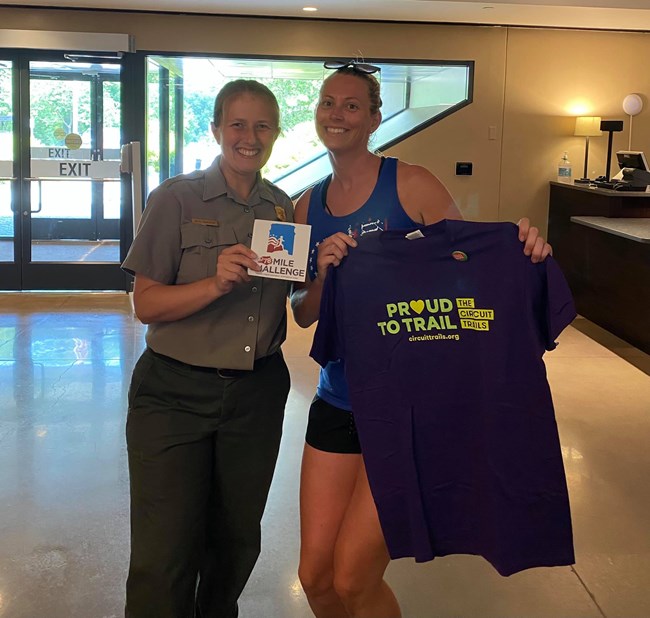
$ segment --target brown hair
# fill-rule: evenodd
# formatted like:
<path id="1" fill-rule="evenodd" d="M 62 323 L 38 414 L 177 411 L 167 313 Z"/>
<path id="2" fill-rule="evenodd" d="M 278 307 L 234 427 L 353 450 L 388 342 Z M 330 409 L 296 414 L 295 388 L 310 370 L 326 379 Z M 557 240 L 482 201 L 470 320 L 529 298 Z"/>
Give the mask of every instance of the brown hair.
<path id="1" fill-rule="evenodd" d="M 350 66 L 349 66 L 338 69 L 324 80 L 324 84 L 328 80 L 337 75 L 352 75 L 366 82 L 370 103 L 370 111 L 373 115 L 377 113 L 382 106 L 382 102 L 380 94 L 380 85 L 377 79 L 373 75 L 358 70 Z"/>
<path id="2" fill-rule="evenodd" d="M 280 123 L 280 112 L 278 103 L 276 98 L 272 91 L 266 86 L 257 81 L 253 80 L 238 79 L 230 82 L 223 86 L 215 98 L 213 120 L 214 126 L 219 126 L 222 118 L 224 106 L 227 100 L 233 97 L 246 93 L 261 97 L 267 100 L 273 108 L 276 118 L 276 123 L 278 130 Z"/>

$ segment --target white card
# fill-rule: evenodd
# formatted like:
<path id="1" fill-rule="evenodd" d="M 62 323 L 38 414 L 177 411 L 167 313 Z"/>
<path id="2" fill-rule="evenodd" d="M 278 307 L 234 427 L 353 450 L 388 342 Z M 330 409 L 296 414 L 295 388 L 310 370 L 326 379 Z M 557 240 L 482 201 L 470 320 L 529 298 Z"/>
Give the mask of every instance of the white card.
<path id="1" fill-rule="evenodd" d="M 261 271 L 248 270 L 249 275 L 279 279 L 304 282 L 306 278 L 311 225 L 256 219 L 254 223 L 251 248 L 258 256 L 257 262 L 261 267 Z"/>

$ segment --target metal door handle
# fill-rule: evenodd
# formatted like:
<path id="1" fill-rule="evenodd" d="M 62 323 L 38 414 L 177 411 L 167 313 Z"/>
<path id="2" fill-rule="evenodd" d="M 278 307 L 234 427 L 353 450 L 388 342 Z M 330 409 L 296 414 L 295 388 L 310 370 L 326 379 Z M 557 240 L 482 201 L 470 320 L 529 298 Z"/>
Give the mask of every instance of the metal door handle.
<path id="1" fill-rule="evenodd" d="M 32 213 L 37 213 L 41 212 L 42 208 L 42 184 L 41 180 L 38 180 L 38 208 L 35 210 L 25 211 L 23 212 L 24 216 L 27 216 L 28 212 L 34 214 Z"/>

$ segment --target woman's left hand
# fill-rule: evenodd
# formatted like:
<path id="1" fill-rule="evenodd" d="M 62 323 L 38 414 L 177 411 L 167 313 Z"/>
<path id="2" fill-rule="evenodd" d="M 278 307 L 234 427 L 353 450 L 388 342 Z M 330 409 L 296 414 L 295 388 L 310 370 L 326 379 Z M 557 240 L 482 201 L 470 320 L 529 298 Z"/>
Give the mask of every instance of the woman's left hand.
<path id="1" fill-rule="evenodd" d="M 531 257 L 531 262 L 536 263 L 544 261 L 548 255 L 552 255 L 552 246 L 543 239 L 539 234 L 538 228 L 530 225 L 530 220 L 527 218 L 523 218 L 518 222 L 519 232 L 519 240 L 525 242 L 524 247 L 524 254 Z"/>

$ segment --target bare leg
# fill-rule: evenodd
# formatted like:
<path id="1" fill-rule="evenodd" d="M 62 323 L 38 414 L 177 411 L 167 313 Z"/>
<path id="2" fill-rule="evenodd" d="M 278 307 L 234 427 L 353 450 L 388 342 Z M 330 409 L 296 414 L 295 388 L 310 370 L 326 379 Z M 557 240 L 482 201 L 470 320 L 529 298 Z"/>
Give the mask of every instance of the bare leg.
<path id="1" fill-rule="evenodd" d="M 344 517 L 336 544 L 334 563 L 334 587 L 351 618 L 401 618 L 401 612 L 395 596 L 383 577 L 390 559 L 381 528 L 375 504 L 369 486 L 365 468 L 362 463 L 351 499 Z"/>
<path id="2" fill-rule="evenodd" d="M 305 444 L 302 463 L 300 499 L 301 525 L 301 547 L 299 576 L 311 608 L 317 618 L 349 618 L 349 615 L 334 589 L 334 550 L 342 523 L 356 484 L 358 475 L 362 465 L 361 455 L 332 453 L 318 450 Z"/>

